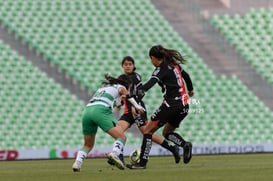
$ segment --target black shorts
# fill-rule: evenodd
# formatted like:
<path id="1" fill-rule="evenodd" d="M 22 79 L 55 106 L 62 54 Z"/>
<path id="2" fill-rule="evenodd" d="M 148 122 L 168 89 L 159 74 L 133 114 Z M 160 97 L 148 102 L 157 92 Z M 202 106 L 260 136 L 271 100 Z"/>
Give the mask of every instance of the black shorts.
<path id="1" fill-rule="evenodd" d="M 147 113 L 145 112 L 142 114 L 141 114 L 135 118 L 134 118 L 132 113 L 130 111 L 129 113 L 123 114 L 120 118 L 119 120 L 123 120 L 129 123 L 130 124 L 130 128 L 134 123 L 139 127 L 143 127 L 142 126 L 146 125 L 147 121 Z"/>
<path id="2" fill-rule="evenodd" d="M 158 121 L 157 126 L 161 127 L 167 123 L 167 122 L 173 126 L 177 128 L 178 128 L 180 124 L 187 115 L 188 113 L 189 107 L 188 103 L 187 105 L 179 104 L 181 103 L 172 104 L 168 104 L 162 103 L 160 107 L 155 111 L 151 117 L 151 121 Z"/>

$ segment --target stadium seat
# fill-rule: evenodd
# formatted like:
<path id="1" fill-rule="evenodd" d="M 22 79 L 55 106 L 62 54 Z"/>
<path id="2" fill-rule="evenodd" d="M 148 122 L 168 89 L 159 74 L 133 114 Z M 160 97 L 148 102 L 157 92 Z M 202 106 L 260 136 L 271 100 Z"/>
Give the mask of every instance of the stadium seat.
<path id="1" fill-rule="evenodd" d="M 231 44 L 235 46 L 238 51 L 248 60 L 261 76 L 272 85 L 273 79 L 272 74 L 273 70 L 272 66 L 265 66 L 264 60 L 267 60 L 269 64 L 273 63 L 272 55 L 271 57 L 270 53 L 273 49 L 273 45 L 270 43 L 273 37 L 271 31 L 272 27 L 271 23 L 273 11 L 272 9 L 263 9 L 265 8 L 256 9 L 252 8 L 244 15 L 240 16 L 237 14 L 233 16 L 227 15 L 221 16 L 215 15 L 211 20 L 211 24 L 217 28 L 225 37 Z"/>

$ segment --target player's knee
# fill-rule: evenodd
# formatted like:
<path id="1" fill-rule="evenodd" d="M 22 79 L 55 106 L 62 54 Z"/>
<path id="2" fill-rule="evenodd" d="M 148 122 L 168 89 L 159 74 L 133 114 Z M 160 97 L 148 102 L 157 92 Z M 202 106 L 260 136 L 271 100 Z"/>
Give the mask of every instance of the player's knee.
<path id="1" fill-rule="evenodd" d="M 138 128 L 142 134 L 144 134 L 145 128 L 145 126 L 140 126 L 142 127 L 138 127 Z"/>
<path id="2" fill-rule="evenodd" d="M 163 134 L 162 132 L 163 137 L 167 139 L 167 134 L 163 132 Z"/>
<path id="3" fill-rule="evenodd" d="M 169 131 L 163 130 L 162 134 L 164 137 L 164 138 L 168 139 L 168 137 L 170 133 Z"/>
<path id="4" fill-rule="evenodd" d="M 143 135 L 146 134 L 150 134 L 151 136 L 154 132 L 148 130 L 144 130 Z"/>

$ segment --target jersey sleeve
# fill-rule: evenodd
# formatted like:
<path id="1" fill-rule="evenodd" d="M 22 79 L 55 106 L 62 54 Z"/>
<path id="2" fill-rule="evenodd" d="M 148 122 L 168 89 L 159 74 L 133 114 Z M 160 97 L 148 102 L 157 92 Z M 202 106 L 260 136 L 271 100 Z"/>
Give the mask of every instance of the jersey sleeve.
<path id="1" fill-rule="evenodd" d="M 192 91 L 193 89 L 193 85 L 190 77 L 188 73 L 184 70 L 182 70 L 181 73 L 184 80 L 185 80 L 188 91 Z"/>
<path id="2" fill-rule="evenodd" d="M 151 77 L 146 83 L 139 87 L 139 91 L 143 91 L 146 92 L 147 91 L 152 87 L 158 82 L 158 79 L 154 78 L 156 77 Z"/>
<path id="3" fill-rule="evenodd" d="M 141 83 L 142 79 L 141 76 L 137 73 L 135 73 L 134 82 L 134 84 L 137 90 L 142 84 L 142 81 Z"/>
<path id="4" fill-rule="evenodd" d="M 159 67 L 157 67 L 153 72 L 151 77 L 146 83 L 142 85 L 139 89 L 143 90 L 145 92 L 147 91 L 157 83 L 158 83 L 163 75 L 163 72 L 161 68 Z"/>

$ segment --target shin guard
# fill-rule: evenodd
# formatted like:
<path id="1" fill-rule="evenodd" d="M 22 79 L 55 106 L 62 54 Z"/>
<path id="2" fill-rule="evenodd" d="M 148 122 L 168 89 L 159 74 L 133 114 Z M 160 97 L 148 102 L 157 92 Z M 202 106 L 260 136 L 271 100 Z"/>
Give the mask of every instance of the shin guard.
<path id="1" fill-rule="evenodd" d="M 140 159 L 140 165 L 142 166 L 146 166 L 146 165 L 148 161 L 149 155 L 152 145 L 152 135 L 150 134 L 144 134 L 142 142 L 141 150 Z"/>
<path id="2" fill-rule="evenodd" d="M 166 139 L 173 142 L 175 144 L 179 146 L 184 147 L 184 146 L 186 142 L 179 134 L 172 132 L 173 133 L 169 133 L 166 135 Z"/>

